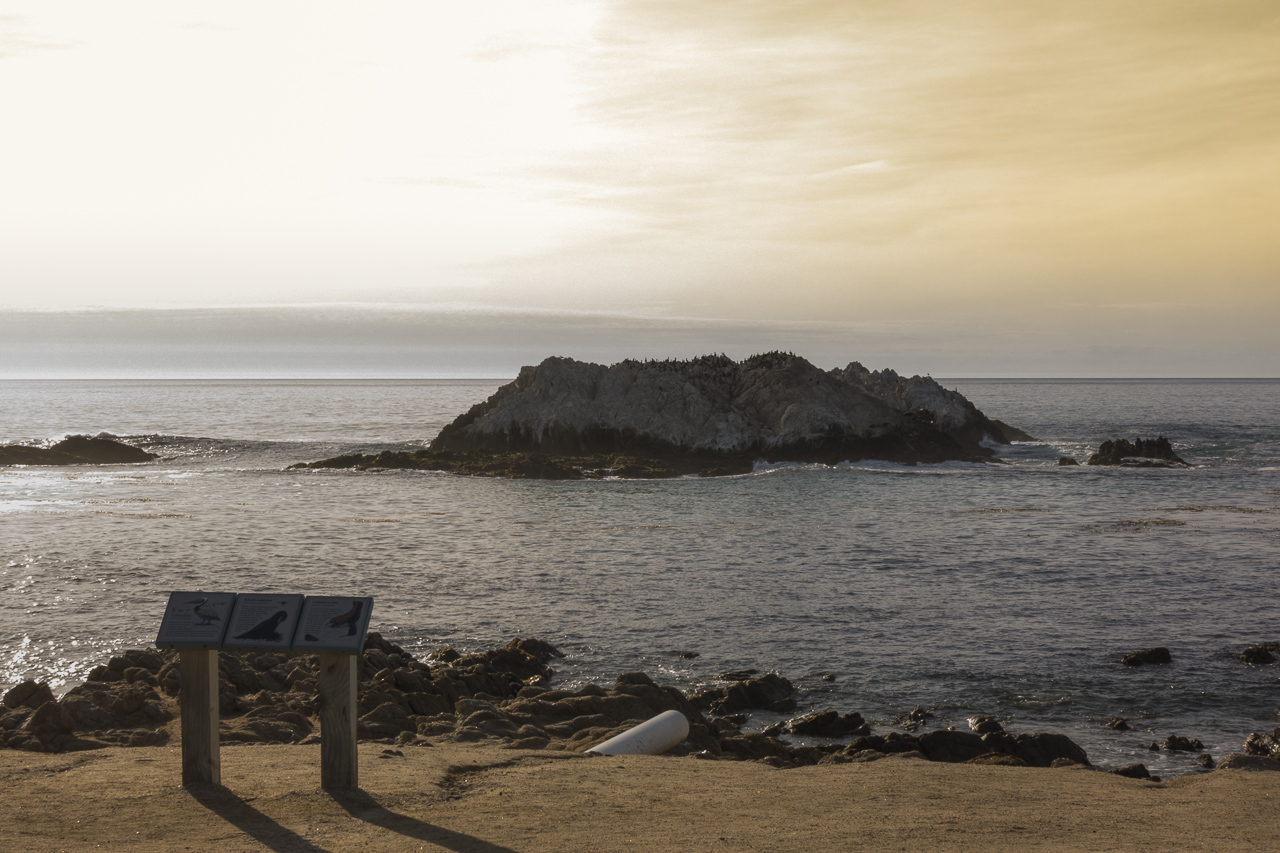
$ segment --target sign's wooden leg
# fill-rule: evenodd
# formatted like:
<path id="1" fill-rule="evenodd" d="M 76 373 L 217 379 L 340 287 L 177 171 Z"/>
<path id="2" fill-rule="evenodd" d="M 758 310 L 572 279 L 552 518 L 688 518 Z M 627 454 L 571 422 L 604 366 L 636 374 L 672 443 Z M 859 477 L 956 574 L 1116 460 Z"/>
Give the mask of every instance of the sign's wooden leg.
<path id="1" fill-rule="evenodd" d="M 180 698 L 182 765 L 182 783 L 184 787 L 201 784 L 208 785 L 221 785 L 220 772 L 218 678 L 218 650 L 185 650 L 180 652 Z"/>
<path id="2" fill-rule="evenodd" d="M 317 683 L 319 714 L 321 729 L 321 783 L 323 788 L 358 788 L 357 736 L 357 655 L 345 654 L 319 654 L 320 673 Z"/>

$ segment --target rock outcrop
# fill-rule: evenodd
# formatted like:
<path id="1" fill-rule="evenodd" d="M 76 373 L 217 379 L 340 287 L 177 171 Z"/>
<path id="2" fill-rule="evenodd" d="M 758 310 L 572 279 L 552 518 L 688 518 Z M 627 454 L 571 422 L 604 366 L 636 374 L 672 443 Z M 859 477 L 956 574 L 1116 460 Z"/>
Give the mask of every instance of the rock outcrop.
<path id="1" fill-rule="evenodd" d="M 1270 734 L 1251 733 L 1244 744 L 1244 754 L 1254 756 L 1261 756 L 1280 760 L 1280 727 L 1276 727 Z"/>
<path id="2" fill-rule="evenodd" d="M 599 476 L 660 477 L 692 473 L 715 475 L 748 472 L 756 460 L 836 463 L 870 458 L 901 462 L 986 461 L 994 456 L 987 443 L 1030 439 L 1025 433 L 988 418 L 958 392 L 946 390 L 929 377 L 904 378 L 890 370 L 871 372 L 857 363 L 825 372 L 792 353 L 772 352 L 736 362 L 725 356 L 706 356 L 686 361 L 627 361 L 607 366 L 554 357 L 522 370 L 516 379 L 445 427 L 426 451 L 347 456 L 294 467 L 415 468 L 520 477 L 567 478 Z"/>
<path id="3" fill-rule="evenodd" d="M 146 462 L 158 458 L 157 455 L 113 439 L 101 436 L 96 437 L 73 435 L 47 448 L 24 445 L 0 445 L 0 465 L 24 465 L 57 466 L 95 464 L 130 464 Z"/>
<path id="4" fill-rule="evenodd" d="M 1134 442 L 1123 439 L 1105 441 L 1085 464 L 1093 466 L 1099 465 L 1135 467 L 1161 467 L 1186 466 L 1186 462 L 1174 452 L 1168 439 L 1162 436 L 1154 439 L 1139 438 Z"/>

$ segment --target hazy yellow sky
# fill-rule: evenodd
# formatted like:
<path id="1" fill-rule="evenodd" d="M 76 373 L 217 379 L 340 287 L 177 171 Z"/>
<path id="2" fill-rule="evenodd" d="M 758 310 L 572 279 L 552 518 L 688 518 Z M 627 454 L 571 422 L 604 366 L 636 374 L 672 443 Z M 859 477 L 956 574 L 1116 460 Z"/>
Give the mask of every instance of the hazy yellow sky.
<path id="1" fill-rule="evenodd" d="M 803 324 L 846 325 L 851 335 L 897 328 L 942 352 L 985 352 L 980 373 L 1017 373 L 1021 353 L 1053 343 L 1070 374 L 1071 352 L 1143 349 L 1133 371 L 1178 354 L 1184 373 L 1280 374 L 1280 107 L 1280 3 L 1261 2 L 1030 2 L 1026 0 L 854 2 L 78 2 L 7 0 L 0 15 L 0 303 L 11 312 L 69 308 L 332 303 L 477 309 L 599 312 L 604 315 L 778 325 L 760 344 L 801 340 Z"/>

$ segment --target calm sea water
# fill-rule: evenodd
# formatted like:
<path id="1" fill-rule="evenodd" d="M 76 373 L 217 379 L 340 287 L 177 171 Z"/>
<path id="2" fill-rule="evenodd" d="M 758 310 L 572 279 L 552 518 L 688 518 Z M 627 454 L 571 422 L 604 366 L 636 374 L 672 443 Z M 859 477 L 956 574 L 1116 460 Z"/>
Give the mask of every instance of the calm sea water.
<path id="1" fill-rule="evenodd" d="M 883 733 L 893 715 L 921 704 L 957 728 L 975 713 L 995 714 L 1012 731 L 1067 732 L 1104 766 L 1143 761 L 1157 773 L 1190 772 L 1193 758 L 1145 751 L 1170 733 L 1199 738 L 1216 757 L 1239 748 L 1249 732 L 1280 726 L 1280 666 L 1250 667 L 1238 660 L 1242 647 L 1280 637 L 1280 381 L 948 381 L 985 411 L 1042 439 L 999 450 L 1004 464 L 780 466 L 739 477 L 709 480 L 569 482 L 504 481 L 419 472 L 287 471 L 287 464 L 351 452 L 422 447 L 446 423 L 497 389 L 500 380 L 398 381 L 3 382 L 0 442 L 52 441 L 70 433 L 111 433 L 162 455 L 149 465 L 0 471 L 0 689 L 34 676 L 66 690 L 116 650 L 152 642 L 168 591 L 179 588 L 374 595 L 373 628 L 411 649 L 491 647 L 517 635 L 549 639 L 569 655 L 558 665 L 562 684 L 607 680 L 635 668 L 688 690 L 729 669 L 778 670 L 802 690 L 802 707 L 860 711 Z M 1127 470 L 1058 467 L 1058 455 L 1084 456 L 1106 438 L 1167 435 L 1193 469 Z M 1174 664 L 1130 670 L 1118 662 L 1124 652 L 1168 645 Z M 1123 714 L 1137 730 L 1115 733 L 1102 723 Z"/>

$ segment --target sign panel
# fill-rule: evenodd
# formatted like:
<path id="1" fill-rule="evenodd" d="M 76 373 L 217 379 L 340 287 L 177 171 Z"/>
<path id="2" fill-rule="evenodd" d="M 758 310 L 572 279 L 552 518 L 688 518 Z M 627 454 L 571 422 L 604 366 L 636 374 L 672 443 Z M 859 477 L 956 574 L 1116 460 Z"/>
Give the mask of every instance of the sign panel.
<path id="1" fill-rule="evenodd" d="M 189 650 L 216 649 L 221 646 L 236 595 L 232 593 L 179 591 L 171 593 L 156 640 L 157 647 Z"/>
<path id="2" fill-rule="evenodd" d="M 330 596 L 307 596 L 303 604 L 300 618 L 293 639 L 292 650 L 298 653 L 317 653 L 321 652 L 358 654 L 362 652 L 373 602 L 372 597 Z"/>
<path id="3" fill-rule="evenodd" d="M 290 648 L 304 597 L 299 594 L 239 594 L 236 598 L 222 647 L 229 649 L 285 650 Z"/>

